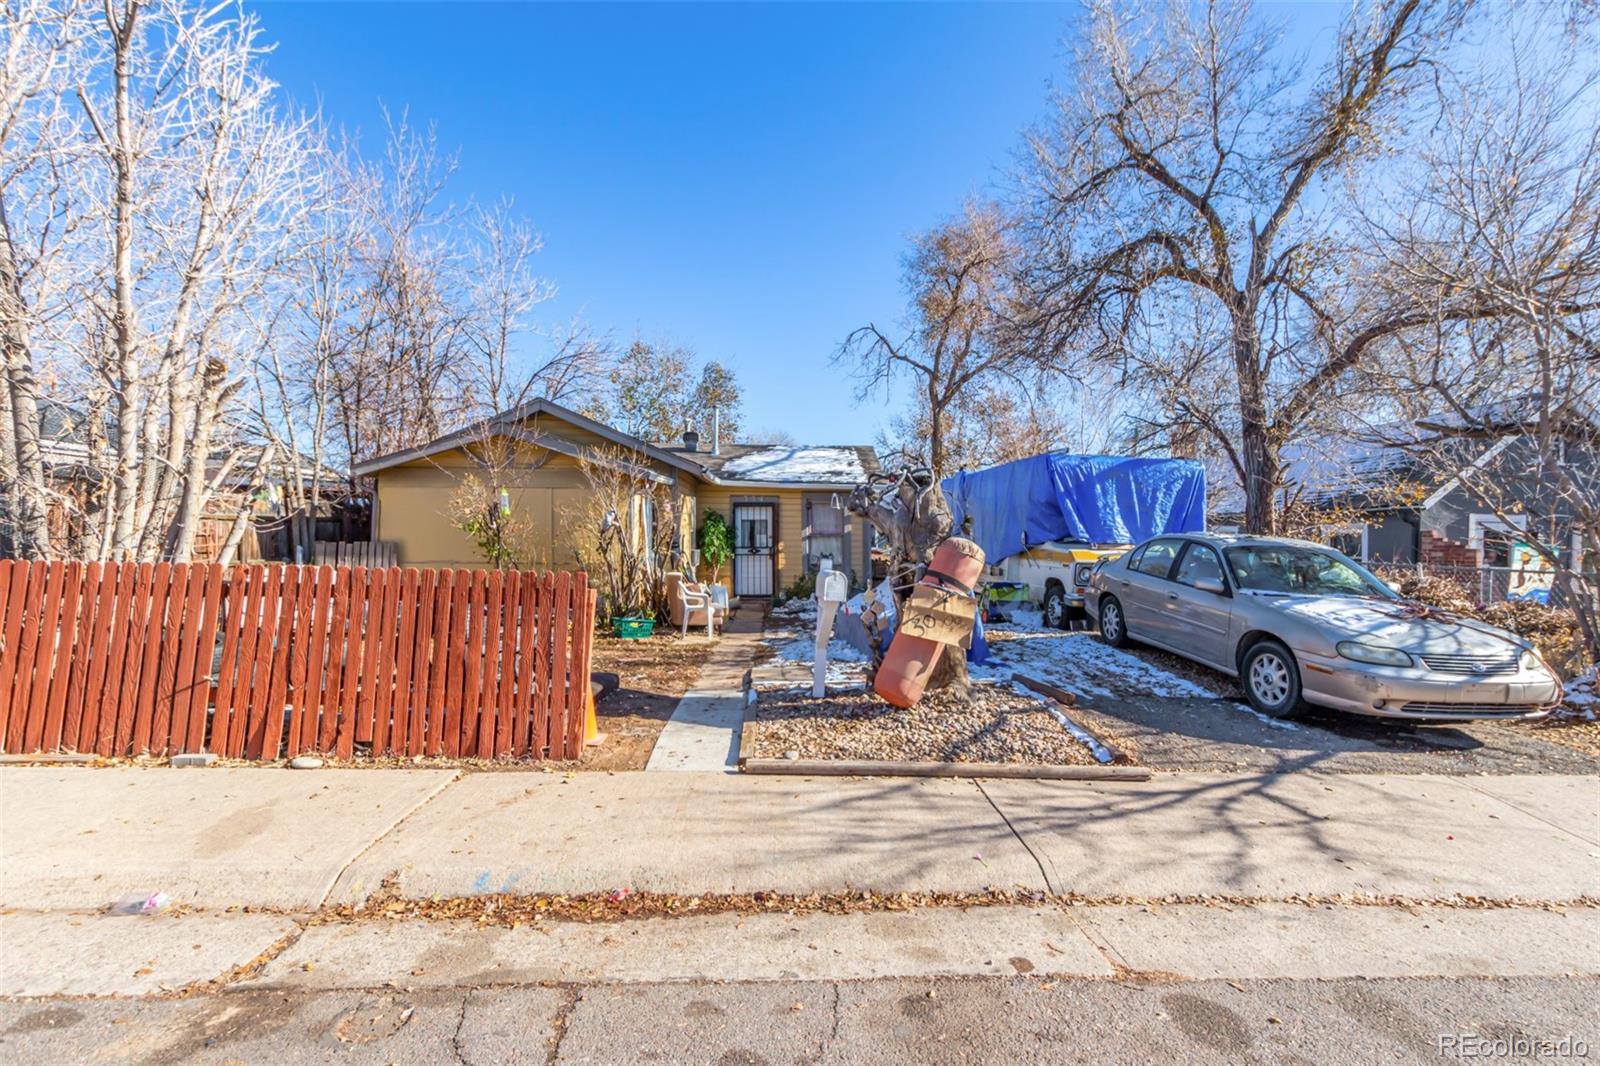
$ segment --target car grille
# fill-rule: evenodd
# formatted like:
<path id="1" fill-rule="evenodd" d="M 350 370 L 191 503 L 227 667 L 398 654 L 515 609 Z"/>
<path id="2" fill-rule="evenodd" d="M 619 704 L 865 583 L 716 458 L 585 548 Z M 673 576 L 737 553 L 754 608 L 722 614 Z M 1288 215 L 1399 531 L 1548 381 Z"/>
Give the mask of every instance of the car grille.
<path id="1" fill-rule="evenodd" d="M 1430 654 L 1421 656 L 1425 665 L 1434 672 L 1473 676 L 1482 676 L 1517 672 L 1519 656 L 1514 653 L 1510 655 L 1497 655 L 1493 656 L 1473 655 Z"/>
<path id="2" fill-rule="evenodd" d="M 1541 709 L 1539 705 L 1528 704 L 1471 703 L 1428 701 L 1406 702 L 1401 709 L 1405 712 L 1443 717 L 1460 716 L 1474 716 L 1519 717 L 1536 713 Z"/>

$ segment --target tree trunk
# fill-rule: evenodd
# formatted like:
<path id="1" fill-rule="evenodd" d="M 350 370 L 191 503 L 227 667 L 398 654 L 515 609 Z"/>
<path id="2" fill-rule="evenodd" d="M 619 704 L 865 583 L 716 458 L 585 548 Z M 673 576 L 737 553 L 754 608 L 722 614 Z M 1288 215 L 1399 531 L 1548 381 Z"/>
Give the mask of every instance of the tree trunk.
<path id="1" fill-rule="evenodd" d="M 936 481 L 921 486 L 905 476 L 893 492 L 874 497 L 867 486 L 860 487 L 851 496 L 847 509 L 865 518 L 888 539 L 890 546 L 889 576 L 898 618 L 904 618 L 904 606 L 921 568 L 926 566 L 941 543 L 952 534 L 953 520 Z M 965 655 L 960 647 L 945 647 L 930 676 L 927 689 L 953 689 L 963 697 L 969 690 L 970 682 Z"/>
<path id="2" fill-rule="evenodd" d="M 49 556 L 51 548 L 47 501 L 48 491 L 41 449 L 36 380 L 33 371 L 31 350 L 25 324 L 21 284 L 3 200 L 0 200 L 0 372 L 5 396 L 0 411 L 7 423 L 0 430 L 0 478 L 14 489 L 8 493 L 5 520 L 13 524 L 14 549 L 19 556 Z"/>
<path id="3" fill-rule="evenodd" d="M 138 5 L 131 0 L 120 25 L 112 24 L 114 44 L 115 143 L 108 145 L 116 178 L 113 262 L 115 299 L 113 319 L 117 383 L 117 460 L 113 493 L 115 520 L 110 556 L 121 561 L 133 557 L 137 544 L 135 523 L 140 501 L 139 428 L 142 394 L 133 295 L 132 241 L 134 206 L 130 63 Z M 112 21 L 109 6 L 106 19 Z"/>
<path id="4" fill-rule="evenodd" d="M 1267 413 L 1265 373 L 1260 364 L 1260 338 L 1254 321 L 1254 302 L 1243 293 L 1232 310 L 1234 359 L 1240 399 L 1240 459 L 1245 501 L 1244 530 L 1249 534 L 1276 535 L 1278 519 L 1275 495 L 1279 482 L 1280 464 L 1277 446 L 1272 440 Z"/>

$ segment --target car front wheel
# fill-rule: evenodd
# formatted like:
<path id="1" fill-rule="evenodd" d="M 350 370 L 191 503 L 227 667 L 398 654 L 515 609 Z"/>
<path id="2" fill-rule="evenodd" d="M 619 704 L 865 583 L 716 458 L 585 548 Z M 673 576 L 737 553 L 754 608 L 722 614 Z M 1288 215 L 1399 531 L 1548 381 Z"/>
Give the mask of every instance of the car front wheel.
<path id="1" fill-rule="evenodd" d="M 1065 629 L 1069 628 L 1066 597 L 1064 591 L 1061 587 L 1052 585 L 1047 592 L 1044 603 L 1043 616 L 1045 625 L 1050 628 Z"/>
<path id="2" fill-rule="evenodd" d="M 1122 606 L 1116 597 L 1107 595 L 1101 602 L 1099 623 L 1101 636 L 1111 646 L 1121 648 L 1129 644 L 1125 618 Z"/>
<path id="3" fill-rule="evenodd" d="M 1297 665 L 1292 655 L 1284 645 L 1274 640 L 1264 640 L 1251 647 L 1242 660 L 1240 674 L 1242 684 L 1251 706 L 1261 713 L 1274 717 L 1288 717 L 1297 712 L 1301 704 L 1301 684 Z"/>

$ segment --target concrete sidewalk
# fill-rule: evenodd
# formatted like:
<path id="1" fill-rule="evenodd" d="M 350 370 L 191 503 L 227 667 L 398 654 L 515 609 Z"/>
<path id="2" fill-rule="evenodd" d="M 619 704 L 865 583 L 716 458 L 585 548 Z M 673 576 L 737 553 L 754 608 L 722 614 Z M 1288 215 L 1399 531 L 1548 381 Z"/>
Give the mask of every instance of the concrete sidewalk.
<path id="1" fill-rule="evenodd" d="M 633 890 L 680 892 L 978 891 L 993 886 L 1101 896 L 1230 895 L 1260 897 L 1348 893 L 1432 897 L 1460 894 L 1533 900 L 1566 900 L 1600 891 L 1600 779 L 1544 776 L 1479 779 L 1411 775 L 1167 775 L 1139 784 L 955 780 L 753 778 L 719 773 L 599 774 L 361 770 L 0 768 L 0 905 L 29 910 L 99 909 L 124 893 L 165 891 L 179 902 L 214 908 L 251 904 L 299 910 L 363 898 L 393 874 L 406 895 Z"/>
<path id="2" fill-rule="evenodd" d="M 691 689 L 685 693 L 657 739 L 646 768 L 650 771 L 692 771 L 737 772 L 740 738 L 746 703 L 743 678 L 754 662 L 754 653 L 763 632 L 764 619 L 752 605 L 731 616 Z"/>

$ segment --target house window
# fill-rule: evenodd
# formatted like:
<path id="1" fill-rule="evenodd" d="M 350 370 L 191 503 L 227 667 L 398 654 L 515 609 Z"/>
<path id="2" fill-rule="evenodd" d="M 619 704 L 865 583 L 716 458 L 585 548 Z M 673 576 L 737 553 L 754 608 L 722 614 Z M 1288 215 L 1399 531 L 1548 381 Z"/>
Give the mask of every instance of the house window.
<path id="1" fill-rule="evenodd" d="M 1469 548 L 1482 549 L 1482 566 L 1507 566 L 1511 564 L 1516 544 L 1524 539 L 1523 534 L 1527 524 L 1527 515 L 1513 515 L 1506 518 L 1491 514 L 1475 513 L 1469 517 Z"/>
<path id="2" fill-rule="evenodd" d="M 849 570 L 845 549 L 845 518 L 843 508 L 834 500 L 810 500 L 806 502 L 805 564 L 807 572 L 813 573 L 821 569 L 825 558 L 832 569 Z"/>
<path id="3" fill-rule="evenodd" d="M 1352 559 L 1364 562 L 1368 560 L 1368 525 L 1361 523 L 1321 527 L 1321 542 Z"/>

